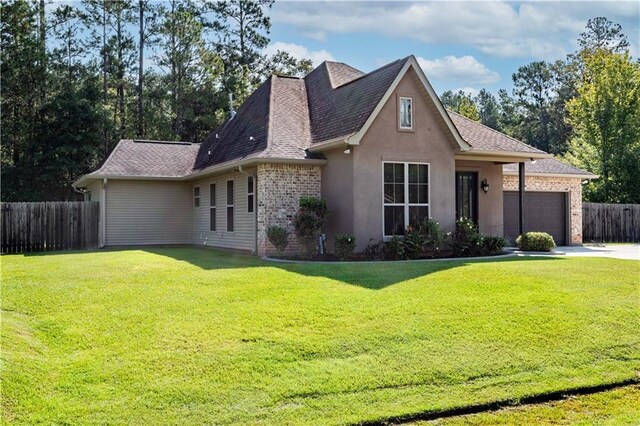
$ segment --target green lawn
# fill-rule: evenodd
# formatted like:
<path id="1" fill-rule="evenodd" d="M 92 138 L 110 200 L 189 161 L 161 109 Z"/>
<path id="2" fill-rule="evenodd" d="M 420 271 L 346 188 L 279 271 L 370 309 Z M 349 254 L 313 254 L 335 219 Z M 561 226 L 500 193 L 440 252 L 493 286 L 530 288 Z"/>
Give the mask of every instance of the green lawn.
<path id="1" fill-rule="evenodd" d="M 442 419 L 430 422 L 418 422 L 414 424 L 423 426 L 432 425 L 448 426 L 477 425 L 549 425 L 640 425 L 640 386 L 635 385 L 594 394 L 572 397 L 565 400 L 550 403 L 508 408 L 492 412 Z"/>
<path id="2" fill-rule="evenodd" d="M 640 376 L 640 262 L 597 258 L 513 258 L 483 262 L 459 261 L 377 264 L 286 265 L 262 262 L 254 258 L 202 249 L 178 248 L 2 257 L 2 423 L 111 423 L 150 424 L 293 423 L 342 424 L 523 397 L 565 389 L 615 382 Z"/>

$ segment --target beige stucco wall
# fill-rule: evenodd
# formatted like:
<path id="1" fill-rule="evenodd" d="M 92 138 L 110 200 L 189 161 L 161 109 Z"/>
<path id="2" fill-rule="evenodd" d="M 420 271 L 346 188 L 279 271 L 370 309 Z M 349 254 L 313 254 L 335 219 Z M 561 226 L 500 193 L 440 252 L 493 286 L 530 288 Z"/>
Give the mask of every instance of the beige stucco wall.
<path id="1" fill-rule="evenodd" d="M 485 194 L 479 186 L 478 188 L 478 214 L 479 230 L 482 234 L 501 236 L 503 235 L 503 178 L 502 165 L 497 165 L 492 162 L 468 161 L 457 160 L 456 163 L 456 171 L 474 172 L 478 172 L 478 186 L 486 178 L 489 185 L 489 191 Z"/>
<path id="2" fill-rule="evenodd" d="M 237 171 L 231 173 L 207 178 L 190 183 L 190 192 L 196 187 L 200 187 L 200 207 L 193 207 L 193 244 L 201 246 L 207 246 L 242 250 L 255 251 L 256 231 L 255 223 L 256 219 L 256 209 L 255 180 L 254 184 L 254 212 L 248 212 L 248 175 Z M 227 180 L 234 180 L 234 232 L 227 232 Z M 216 183 L 216 231 L 210 231 L 210 187 L 212 183 Z M 250 175 L 255 176 L 256 168 L 243 170 Z M 192 199 L 189 206 L 193 206 Z"/>
<path id="3" fill-rule="evenodd" d="M 363 250 L 371 238 L 378 240 L 382 239 L 383 235 L 382 161 L 413 162 L 430 163 L 430 215 L 448 230 L 453 230 L 455 219 L 455 171 L 454 148 L 448 141 L 442 127 L 436 120 L 436 112 L 433 106 L 427 103 L 426 96 L 418 84 L 416 74 L 412 69 L 403 77 L 394 93 L 388 100 L 362 139 L 360 145 L 353 148 L 353 192 L 345 191 L 343 197 L 330 204 L 353 203 L 353 229 L 357 242 L 357 250 Z M 398 100 L 399 96 L 408 96 L 413 98 L 414 117 L 414 131 L 398 131 Z"/>
<path id="4" fill-rule="evenodd" d="M 192 218 L 191 205 L 191 185 L 186 183 L 161 181 L 109 180 L 105 188 L 105 200 L 99 200 L 105 205 L 106 215 L 106 245 L 138 245 L 161 244 L 191 244 L 191 233 Z"/>
<path id="5" fill-rule="evenodd" d="M 344 153 L 344 146 L 327 152 L 324 152 L 328 162 L 322 169 L 322 195 L 326 200 L 330 215 L 324 230 L 328 238 L 327 243 L 327 250 L 333 251 L 335 240 L 335 235 L 340 234 L 353 234 L 353 228 L 354 224 L 353 217 L 353 198 L 354 194 L 353 189 L 353 155 Z"/>
<path id="6" fill-rule="evenodd" d="M 282 226 L 288 230 L 290 234 L 287 254 L 298 254 L 300 247 L 294 235 L 293 218 L 298 209 L 300 196 L 321 196 L 321 171 L 320 166 L 308 165 L 266 164 L 260 164 L 257 169 L 258 195 L 258 215 L 257 222 L 258 254 L 262 256 L 275 253 L 275 249 L 268 241 L 266 237 L 266 228 L 272 225 Z"/>
<path id="7" fill-rule="evenodd" d="M 582 244 L 582 187 L 580 178 L 535 176 L 525 176 L 525 191 L 544 191 L 569 192 L 570 214 L 570 222 L 571 244 Z M 504 175 L 503 182 L 504 190 L 518 190 L 518 176 L 512 175 Z"/>

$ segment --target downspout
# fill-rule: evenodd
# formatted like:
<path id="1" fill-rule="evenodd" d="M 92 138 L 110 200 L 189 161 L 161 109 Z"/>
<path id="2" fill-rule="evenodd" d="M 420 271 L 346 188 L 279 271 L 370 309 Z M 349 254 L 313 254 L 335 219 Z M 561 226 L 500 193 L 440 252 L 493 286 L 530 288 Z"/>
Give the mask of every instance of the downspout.
<path id="1" fill-rule="evenodd" d="M 100 217 L 100 223 L 102 239 L 99 243 L 100 248 L 106 247 L 106 188 L 108 180 L 104 178 L 101 190 L 101 194 Z"/>
<path id="2" fill-rule="evenodd" d="M 242 165 L 239 165 L 238 170 L 240 173 L 253 178 L 253 188 L 254 206 L 253 213 L 254 225 L 254 254 L 257 255 L 258 253 L 258 239 L 257 216 L 258 209 L 257 182 L 257 175 L 245 172 Z"/>

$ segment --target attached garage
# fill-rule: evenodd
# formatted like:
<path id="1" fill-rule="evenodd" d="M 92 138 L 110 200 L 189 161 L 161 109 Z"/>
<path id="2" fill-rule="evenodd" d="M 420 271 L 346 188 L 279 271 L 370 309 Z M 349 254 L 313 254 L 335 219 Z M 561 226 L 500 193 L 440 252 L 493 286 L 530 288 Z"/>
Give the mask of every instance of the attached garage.
<path id="1" fill-rule="evenodd" d="M 582 244 L 582 181 L 597 178 L 597 176 L 564 163 L 554 158 L 537 160 L 535 163 L 525 162 L 525 189 L 524 230 L 546 232 L 552 235 L 557 245 Z M 518 234 L 519 223 L 518 214 L 518 164 L 503 165 L 503 187 L 504 235 L 509 237 L 513 243 Z"/>
<path id="2" fill-rule="evenodd" d="M 570 244 L 567 231 L 569 227 L 568 201 L 569 193 L 565 192 L 525 192 L 524 203 L 524 231 L 539 231 L 549 233 L 554 239 L 557 245 L 563 245 Z M 503 204 L 504 214 L 504 235 L 513 242 L 519 233 L 519 195 L 517 191 L 504 191 L 504 200 Z"/>

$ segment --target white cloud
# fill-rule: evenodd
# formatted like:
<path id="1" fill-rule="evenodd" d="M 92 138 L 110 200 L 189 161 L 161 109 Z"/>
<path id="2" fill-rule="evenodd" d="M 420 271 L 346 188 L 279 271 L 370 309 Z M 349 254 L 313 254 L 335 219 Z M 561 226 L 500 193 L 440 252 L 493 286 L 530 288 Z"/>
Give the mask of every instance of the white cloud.
<path id="1" fill-rule="evenodd" d="M 500 78 L 498 74 L 476 60 L 473 56 L 467 55 L 461 57 L 451 56 L 430 60 L 420 57 L 417 58 L 418 62 L 429 79 L 430 78 L 445 81 L 453 81 L 460 82 L 464 84 L 477 83 L 481 83 L 488 84 L 497 82 Z"/>
<path id="2" fill-rule="evenodd" d="M 292 56 L 297 59 L 310 59 L 315 66 L 326 60 L 329 61 L 335 61 L 335 59 L 331 53 L 323 49 L 315 51 L 311 50 L 304 46 L 298 44 L 281 42 L 275 42 L 268 45 L 264 52 L 268 55 L 272 55 L 279 51 L 286 51 Z"/>
<path id="3" fill-rule="evenodd" d="M 399 2 L 282 2 L 274 6 L 272 20 L 274 24 L 292 26 L 302 34 L 316 33 L 374 33 L 397 37 L 415 39 L 426 43 L 443 44 L 462 44 L 476 48 L 485 53 L 500 57 L 532 57 L 542 59 L 556 59 L 573 50 L 572 43 L 584 29 L 588 19 L 597 16 L 606 16 L 615 22 L 620 22 L 630 41 L 638 39 L 638 27 L 637 22 L 640 7 L 638 2 L 535 2 L 513 3 L 495 1 L 451 2 L 440 1 L 411 3 Z M 632 51 L 636 57 L 638 52 Z"/>

